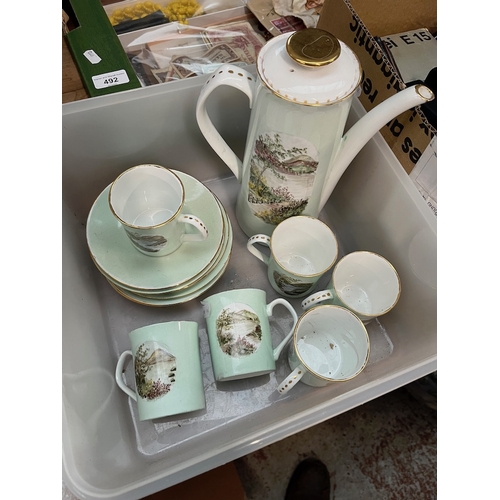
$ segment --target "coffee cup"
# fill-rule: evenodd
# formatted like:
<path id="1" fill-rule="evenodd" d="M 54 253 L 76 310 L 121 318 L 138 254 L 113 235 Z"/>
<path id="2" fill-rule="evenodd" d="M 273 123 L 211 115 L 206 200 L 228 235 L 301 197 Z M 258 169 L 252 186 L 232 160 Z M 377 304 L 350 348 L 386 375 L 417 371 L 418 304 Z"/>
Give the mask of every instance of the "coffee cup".
<path id="1" fill-rule="evenodd" d="M 328 286 L 325 290 L 314 293 L 302 301 L 301 306 L 304 311 L 319 303 L 328 304 L 337 304 L 354 312 L 366 325 L 375 318 L 387 313 L 397 304 L 401 291 L 401 285 L 399 276 L 392 264 L 383 257 L 375 253 L 367 251 L 357 251 L 346 255 L 339 260 L 335 266 Z"/>
<path id="2" fill-rule="evenodd" d="M 283 349 L 293 334 L 293 327 L 297 320 L 297 315 L 292 305 L 284 299 L 278 298 L 266 305 L 266 292 L 259 289 L 248 289 L 232 290 L 216 294 L 204 299 L 202 303 L 206 320 L 210 350 L 215 379 L 219 381 L 225 381 L 234 380 L 267 374 L 275 370 L 275 363 Z M 269 318 L 273 315 L 273 308 L 278 305 L 282 305 L 289 311 L 293 320 L 293 325 L 290 331 L 277 347 L 273 349 Z"/>
<path id="3" fill-rule="evenodd" d="M 142 421 L 199 410 L 205 408 L 205 398 L 199 346 L 198 323 L 191 321 L 173 321 L 141 327 L 130 332 L 131 350 L 124 351 L 120 356 L 116 367 L 115 378 L 119 387 L 137 403 L 139 418 Z M 124 382 L 123 375 L 126 362 L 132 356 L 135 384 L 135 391 Z"/>
<path id="4" fill-rule="evenodd" d="M 196 215 L 184 213 L 185 190 L 181 179 L 171 170 L 158 165 L 145 164 L 133 167 L 120 174 L 111 185 L 109 193 L 109 205 L 112 213 L 121 224 L 134 247 L 143 254 L 150 256 L 163 256 L 168 255 L 177 250 L 183 242 L 191 241 L 202 242 L 208 237 L 208 231 L 202 220 Z M 186 225 L 196 228 L 196 232 L 186 232 Z"/>
<path id="5" fill-rule="evenodd" d="M 370 341 L 365 327 L 358 317 L 349 310 L 339 306 L 331 305 L 321 305 L 310 309 L 301 315 L 294 329 L 293 339 L 288 351 L 288 362 L 292 371 L 281 383 L 277 389 L 280 394 L 286 393 L 300 381 L 308 385 L 316 387 L 322 387 L 335 382 L 350 380 L 359 374 L 365 367 L 368 361 L 370 352 Z"/>
<path id="6" fill-rule="evenodd" d="M 334 233 L 327 225 L 318 219 L 306 216 L 295 216 L 284 220 L 274 230 L 271 236 L 260 234 L 250 237 L 247 243 L 247 249 L 256 257 L 267 265 L 268 280 L 275 291 L 284 296 L 292 298 L 302 297 L 310 293 L 322 275 L 334 265 L 338 254 L 338 243 Z M 270 248 L 270 256 L 266 255 L 256 247 L 258 243 Z"/>

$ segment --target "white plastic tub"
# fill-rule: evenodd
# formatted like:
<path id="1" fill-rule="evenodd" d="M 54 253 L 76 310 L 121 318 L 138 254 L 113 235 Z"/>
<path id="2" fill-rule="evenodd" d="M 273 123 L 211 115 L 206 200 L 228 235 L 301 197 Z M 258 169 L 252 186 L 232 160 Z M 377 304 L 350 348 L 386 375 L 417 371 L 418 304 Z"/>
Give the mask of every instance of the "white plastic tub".
<path id="1" fill-rule="evenodd" d="M 337 232 L 342 254 L 357 249 L 373 250 L 388 258 L 401 274 L 402 292 L 398 305 L 379 321 L 372 322 L 368 328 L 372 346 L 370 363 L 356 379 L 318 389 L 301 384 L 282 397 L 274 390 L 289 371 L 284 354 L 278 362 L 276 373 L 259 378 L 215 384 L 200 299 L 223 289 L 261 287 L 267 291 L 269 301 L 277 296 L 266 280 L 266 271 L 244 247 L 247 239 L 233 218 L 238 182 L 202 138 L 195 121 L 195 102 L 206 78 L 202 77 L 75 102 L 63 106 L 63 479 L 76 496 L 83 499 L 137 499 L 170 486 L 256 450 L 352 408 L 436 370 L 436 219 L 379 134 L 370 141 L 347 170 L 320 217 Z M 185 304 L 163 308 L 152 308 L 135 304 L 116 294 L 92 264 L 85 241 L 85 221 L 95 197 L 122 171 L 132 165 L 151 162 L 181 170 L 203 181 L 220 197 L 231 217 L 234 231 L 234 247 L 228 268 L 219 282 L 206 294 Z M 114 370 L 120 352 L 129 348 L 128 331 L 147 324 L 177 319 L 188 319 L 198 321 L 207 406 L 205 411 L 147 422 L 138 421 L 135 404 L 115 385 Z M 237 152 L 242 156 L 249 114 L 245 95 L 229 89 L 213 94 L 212 112 L 215 124 Z M 282 316 L 278 315 L 272 326 L 278 339 L 291 327 L 285 310 Z M 351 121 L 365 112 L 356 100 L 351 115 Z M 300 313 L 300 299 L 291 302 Z M 129 367 L 126 377 L 133 384 Z M 318 285 L 326 284 L 327 276 Z"/>

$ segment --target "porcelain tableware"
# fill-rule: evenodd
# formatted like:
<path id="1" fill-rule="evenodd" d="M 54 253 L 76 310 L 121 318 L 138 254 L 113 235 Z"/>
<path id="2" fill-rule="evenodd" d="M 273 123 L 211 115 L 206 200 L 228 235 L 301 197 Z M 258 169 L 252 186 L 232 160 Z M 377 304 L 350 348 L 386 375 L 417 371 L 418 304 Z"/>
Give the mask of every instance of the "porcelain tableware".
<path id="1" fill-rule="evenodd" d="M 145 255 L 158 257 L 170 254 L 176 250 L 185 242 L 200 242 L 206 240 L 208 233 L 206 226 L 198 215 L 182 213 L 184 209 L 185 195 L 185 190 L 181 180 L 174 172 L 167 168 L 157 165 L 145 164 L 130 168 L 119 175 L 111 185 L 109 193 L 109 205 L 112 213 L 121 224 L 134 247 Z M 186 224 L 196 228 L 196 234 L 186 232 Z"/>
<path id="2" fill-rule="evenodd" d="M 110 283 L 114 284 L 119 289 L 137 296 L 158 299 L 166 297 L 170 298 L 180 295 L 184 295 L 188 292 L 190 293 L 206 282 L 206 278 L 212 275 L 221 262 L 222 258 L 228 253 L 226 252 L 228 245 L 232 245 L 232 230 L 229 218 L 224 208 L 218 199 L 216 198 L 220 208 L 223 218 L 223 238 L 222 243 L 212 261 L 203 271 L 182 283 L 176 286 L 161 289 L 143 290 L 134 288 L 116 281 L 103 270 L 97 267 Z"/>
<path id="3" fill-rule="evenodd" d="M 120 356 L 115 371 L 115 378 L 118 385 L 129 397 L 136 401 L 140 420 L 147 420 L 199 410 L 205 408 L 205 399 L 199 346 L 198 323 L 191 321 L 173 321 L 145 326 L 129 332 L 131 350 L 124 351 Z M 123 373 L 127 360 L 133 357 L 133 368 L 135 383 L 135 391 L 124 382 Z"/>
<path id="4" fill-rule="evenodd" d="M 296 312 L 291 304 L 284 299 L 278 298 L 266 305 L 266 292 L 259 289 L 248 288 L 231 290 L 219 293 L 206 298 L 202 302 L 206 321 L 212 364 L 216 381 L 227 381 L 267 374 L 275 370 L 275 363 L 293 333 L 293 327 L 278 346 L 273 349 L 269 318 L 273 313 L 273 309 L 278 305 L 283 305 L 291 315 L 295 326 L 297 319 Z"/>
<path id="5" fill-rule="evenodd" d="M 181 252 L 175 252 L 162 258 L 152 259 L 137 251 L 130 243 L 127 236 L 111 213 L 108 203 L 109 186 L 98 196 L 89 213 L 86 232 L 88 245 L 91 256 L 99 269 L 117 283 L 136 290 L 148 291 L 157 290 L 163 292 L 169 289 L 183 284 L 204 272 L 213 261 L 220 250 L 224 237 L 224 218 L 219 204 L 210 190 L 193 177 L 178 171 L 174 171 L 182 181 L 186 191 L 185 205 L 194 213 L 203 213 L 203 218 L 209 233 L 207 238 L 203 243 L 193 242 L 184 242 Z"/>
<path id="6" fill-rule="evenodd" d="M 277 226 L 270 237 L 264 234 L 253 235 L 247 242 L 247 249 L 256 257 L 267 265 L 267 272 L 269 281 L 275 291 L 287 297 L 294 298 L 303 297 L 311 291 L 321 276 L 333 266 L 337 258 L 338 252 L 338 243 L 334 233 L 326 224 L 316 218 L 304 216 L 296 216 L 286 219 Z M 270 250 L 269 256 L 258 249 L 257 244 L 266 245 Z"/>
<path id="7" fill-rule="evenodd" d="M 108 280 L 111 286 L 121 295 L 131 301 L 140 304 L 155 307 L 162 307 L 175 305 L 187 302 L 196 298 L 211 288 L 223 275 L 227 267 L 231 255 L 232 245 L 232 230 L 230 226 L 225 250 L 218 264 L 210 273 L 206 275 L 196 284 L 181 290 L 163 294 L 139 295 L 128 290 L 121 288 L 115 283 Z"/>
<path id="8" fill-rule="evenodd" d="M 342 307 L 333 305 L 320 305 L 309 310 L 301 315 L 294 329 L 293 340 L 288 349 L 288 364 L 293 371 L 282 381 L 278 388 L 278 392 L 282 394 L 286 393 L 300 381 L 308 385 L 316 387 L 322 387 L 331 383 L 349 380 L 358 375 L 365 367 L 368 361 L 370 353 L 370 342 L 365 326 L 352 312 Z"/>
<path id="9" fill-rule="evenodd" d="M 347 45 L 328 32 L 317 28 L 307 28 L 296 32 L 279 35 L 268 41 L 260 51 L 257 60 L 257 78 L 247 71 L 232 64 L 225 64 L 209 77 L 198 98 L 196 112 L 198 126 L 208 143 L 232 171 L 241 184 L 236 206 L 236 215 L 239 224 L 247 236 L 263 233 L 270 236 L 275 226 L 288 217 L 299 215 L 318 216 L 342 175 L 352 160 L 373 135 L 390 121 L 404 111 L 432 100 L 434 96 L 431 90 L 423 85 L 415 85 L 399 92 L 374 108 L 344 133 L 352 101 L 361 84 L 363 72 L 356 54 Z M 231 149 L 214 126 L 207 111 L 207 101 L 212 92 L 220 86 L 234 87 L 248 96 L 251 112 L 243 162 Z"/>
<path id="10" fill-rule="evenodd" d="M 401 283 L 398 273 L 389 261 L 380 255 L 370 251 L 357 251 L 346 255 L 338 261 L 332 273 L 332 277 L 326 289 L 315 293 L 303 300 L 301 306 L 304 311 L 318 303 L 335 304 L 348 308 L 353 312 L 366 324 L 375 318 L 385 314 L 395 307 L 401 294 Z"/>

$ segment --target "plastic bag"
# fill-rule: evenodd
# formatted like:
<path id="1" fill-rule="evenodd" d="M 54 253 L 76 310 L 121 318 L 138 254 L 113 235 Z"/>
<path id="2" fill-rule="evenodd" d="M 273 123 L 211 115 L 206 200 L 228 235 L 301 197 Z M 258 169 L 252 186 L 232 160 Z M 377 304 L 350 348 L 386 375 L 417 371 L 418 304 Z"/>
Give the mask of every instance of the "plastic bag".
<path id="1" fill-rule="evenodd" d="M 246 0 L 124 0 L 119 2 L 112 3 L 104 6 L 105 11 L 117 34 L 121 34 L 172 22 L 177 22 L 183 24 L 188 24 L 190 19 L 206 14 L 222 11 L 246 4 Z"/>
<path id="2" fill-rule="evenodd" d="M 274 11 L 283 16 L 294 16 L 303 20 L 306 27 L 316 27 L 321 9 L 324 3 L 324 0 L 272 0 Z"/>
<path id="3" fill-rule="evenodd" d="M 116 33 L 123 33 L 170 22 L 176 22 L 187 23 L 187 19 L 203 14 L 204 10 L 201 4 L 196 0 L 163 0 L 155 1 L 130 0 L 108 5 L 105 9 L 111 24 L 114 26 Z"/>
<path id="4" fill-rule="evenodd" d="M 229 63 L 242 66 L 255 63 L 259 52 L 266 41 L 256 26 L 247 21 L 240 21 L 227 24 L 202 28 L 191 26 L 187 27 L 177 23 L 171 23 L 167 26 L 141 35 L 129 44 L 125 48 L 133 67 L 143 86 L 180 80 L 194 76 L 209 74 L 213 72 L 222 64 Z"/>

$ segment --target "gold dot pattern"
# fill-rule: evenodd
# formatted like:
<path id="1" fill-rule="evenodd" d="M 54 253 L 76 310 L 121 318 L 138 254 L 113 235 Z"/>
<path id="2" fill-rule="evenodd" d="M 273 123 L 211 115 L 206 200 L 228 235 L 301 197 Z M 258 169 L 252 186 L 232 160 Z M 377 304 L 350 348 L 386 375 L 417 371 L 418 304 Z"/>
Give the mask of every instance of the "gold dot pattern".
<path id="1" fill-rule="evenodd" d="M 194 217 L 190 216 L 187 217 L 187 218 L 192 221 L 194 221 L 208 236 L 208 230 L 204 224 L 198 219 Z"/>
<path id="2" fill-rule="evenodd" d="M 268 236 L 264 235 L 254 235 L 256 236 L 252 236 L 249 241 L 251 242 L 260 241 L 258 240 L 266 241 L 270 241 L 270 239 Z"/>
<path id="3" fill-rule="evenodd" d="M 314 296 L 303 301 L 302 306 L 305 307 L 316 302 L 318 302 L 322 301 L 326 299 L 333 299 L 333 295 L 329 292 L 325 292 L 327 293 L 324 293 L 319 296 Z"/>
<path id="4" fill-rule="evenodd" d="M 287 389 L 287 387 L 293 383 L 293 381 L 297 379 L 299 375 L 302 375 L 302 371 L 300 369 L 295 376 L 291 379 L 283 386 L 278 389 L 279 392 L 282 393 Z"/>
<path id="5" fill-rule="evenodd" d="M 246 76 L 243 73 L 239 72 L 235 74 L 235 71 L 231 69 L 227 70 L 226 71 L 233 76 L 237 76 L 241 78 L 245 78 L 250 81 L 254 81 L 253 77 L 249 76 L 244 77 Z M 224 73 L 225 71 L 224 70 L 217 71 L 219 72 L 213 74 L 205 83 L 205 85 L 209 84 L 216 76 Z"/>

